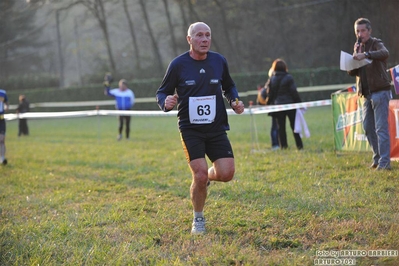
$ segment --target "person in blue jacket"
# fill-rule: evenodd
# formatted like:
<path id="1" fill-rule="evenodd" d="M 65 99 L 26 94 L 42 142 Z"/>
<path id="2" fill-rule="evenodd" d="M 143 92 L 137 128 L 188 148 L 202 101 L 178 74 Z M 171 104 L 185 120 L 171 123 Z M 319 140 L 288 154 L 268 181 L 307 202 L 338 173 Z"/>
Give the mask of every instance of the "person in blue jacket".
<path id="1" fill-rule="evenodd" d="M 226 132 L 229 128 L 228 119 L 224 99 L 225 98 L 236 114 L 241 114 L 244 110 L 244 104 L 240 101 L 235 83 L 230 76 L 226 59 L 221 54 L 210 51 L 211 41 L 211 28 L 203 22 L 197 22 L 190 25 L 186 39 L 191 49 L 171 61 L 161 84 L 156 93 L 157 102 L 161 110 L 167 112 L 171 110 L 177 105 L 179 129 L 184 152 L 192 175 L 192 181 L 190 192 L 194 216 L 191 233 L 196 234 L 205 233 L 205 219 L 203 211 L 207 194 L 207 187 L 211 181 L 229 182 L 233 177 L 235 172 L 234 157 L 232 148 Z M 211 160 L 212 166 L 208 168 L 205 154 Z"/>
<path id="2" fill-rule="evenodd" d="M 109 85 L 105 85 L 105 89 L 104 93 L 109 96 L 114 97 L 116 101 L 116 110 L 131 110 L 135 102 L 135 96 L 132 90 L 127 87 L 127 82 L 124 78 L 119 81 L 119 88 L 110 89 Z M 120 115 L 119 117 L 118 138 L 117 136 L 118 141 L 122 139 L 122 134 L 124 125 L 125 123 L 125 129 L 126 139 L 129 139 L 130 131 L 130 116 Z"/>

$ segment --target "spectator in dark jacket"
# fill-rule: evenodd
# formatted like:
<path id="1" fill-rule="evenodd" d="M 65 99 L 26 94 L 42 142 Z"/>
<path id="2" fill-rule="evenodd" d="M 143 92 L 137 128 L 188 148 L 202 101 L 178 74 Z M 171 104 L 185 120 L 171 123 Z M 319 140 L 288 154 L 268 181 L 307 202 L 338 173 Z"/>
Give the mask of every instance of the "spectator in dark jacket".
<path id="1" fill-rule="evenodd" d="M 29 103 L 26 99 L 25 95 L 20 95 L 19 98 L 19 104 L 16 110 L 18 114 L 23 114 L 27 112 L 29 112 Z M 19 118 L 19 127 L 18 136 L 25 135 L 29 135 L 29 131 L 28 127 L 27 120 L 26 118 Z"/>
<path id="2" fill-rule="evenodd" d="M 373 152 L 371 169 L 384 170 L 391 170 L 390 159 L 390 139 L 388 122 L 389 108 L 389 103 L 392 96 L 389 74 L 387 72 L 387 60 L 389 56 L 389 52 L 381 40 L 371 36 L 372 29 L 370 21 L 365 18 L 360 18 L 355 21 L 354 26 L 356 36 L 358 40 L 354 45 L 353 59 L 358 60 L 370 59 L 372 62 L 360 68 L 349 71 L 349 75 L 356 76 L 356 81 L 358 94 L 364 99 L 363 108 L 363 126 L 368 141 Z"/>
<path id="3" fill-rule="evenodd" d="M 293 77 L 288 73 L 288 69 L 286 63 L 281 59 L 276 59 L 272 64 L 271 69 L 272 73 L 270 77 L 265 86 L 268 91 L 268 96 L 269 96 L 267 104 L 271 104 L 278 105 L 296 103 L 301 102 Z M 296 112 L 296 109 L 291 109 L 289 110 L 285 110 L 272 113 L 272 116 L 276 117 L 278 126 L 278 131 L 280 146 L 283 150 L 284 149 L 288 148 L 286 130 L 286 117 L 288 117 L 290 124 L 294 137 L 296 144 L 297 149 L 303 149 L 303 143 L 299 133 L 294 132 Z"/>

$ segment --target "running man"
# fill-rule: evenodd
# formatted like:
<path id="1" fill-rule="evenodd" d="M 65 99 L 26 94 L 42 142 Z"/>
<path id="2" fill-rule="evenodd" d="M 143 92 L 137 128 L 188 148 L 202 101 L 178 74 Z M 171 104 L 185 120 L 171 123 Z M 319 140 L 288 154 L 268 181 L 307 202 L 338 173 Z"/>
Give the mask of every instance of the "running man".
<path id="1" fill-rule="evenodd" d="M 203 211 L 207 194 L 207 187 L 210 181 L 228 182 L 233 179 L 235 168 L 233 151 L 226 132 L 229 128 L 228 119 L 224 101 L 224 97 L 235 112 L 240 115 L 244 110 L 244 104 L 239 99 L 238 93 L 234 82 L 230 76 L 226 59 L 221 54 L 210 51 L 211 41 L 211 28 L 203 22 L 197 22 L 189 26 L 186 39 L 190 47 L 189 50 L 171 61 L 159 89 L 156 94 L 158 104 L 161 110 L 167 112 L 173 109 L 177 103 L 179 129 L 184 152 L 192 175 L 192 181 L 190 192 L 194 216 L 191 233 L 196 234 L 205 233 L 205 219 Z M 205 154 L 211 160 L 212 166 L 208 168 Z"/>

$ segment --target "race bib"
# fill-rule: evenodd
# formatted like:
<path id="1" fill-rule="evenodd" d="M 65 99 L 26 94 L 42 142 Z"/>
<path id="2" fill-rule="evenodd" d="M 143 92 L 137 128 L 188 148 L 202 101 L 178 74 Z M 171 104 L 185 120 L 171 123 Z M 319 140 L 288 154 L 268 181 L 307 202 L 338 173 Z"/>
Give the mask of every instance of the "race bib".
<path id="1" fill-rule="evenodd" d="M 208 124 L 213 122 L 215 118 L 216 112 L 216 98 L 215 94 L 210 96 L 193 97 L 189 97 L 189 114 L 190 122 L 193 124 Z"/>

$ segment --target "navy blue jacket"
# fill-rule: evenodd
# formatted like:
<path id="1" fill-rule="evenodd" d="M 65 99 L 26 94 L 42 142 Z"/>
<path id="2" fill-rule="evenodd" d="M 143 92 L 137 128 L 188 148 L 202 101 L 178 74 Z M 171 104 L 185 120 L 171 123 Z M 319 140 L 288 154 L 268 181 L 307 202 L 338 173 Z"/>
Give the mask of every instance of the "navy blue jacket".
<path id="1" fill-rule="evenodd" d="M 161 110 L 167 112 L 164 106 L 165 100 L 167 96 L 177 93 L 178 97 L 178 105 L 177 103 L 179 129 L 194 128 L 202 132 L 209 132 L 229 130 L 228 120 L 225 103 L 223 97 L 227 99 L 228 103 L 238 98 L 238 93 L 234 82 L 230 76 L 226 59 L 218 53 L 209 51 L 205 60 L 196 60 L 190 57 L 188 51 L 172 60 L 168 67 L 167 71 L 159 88 L 156 93 L 157 102 Z M 190 123 L 189 114 L 189 97 L 207 96 L 216 95 L 216 116 L 214 122 L 209 124 L 194 124 Z"/>

